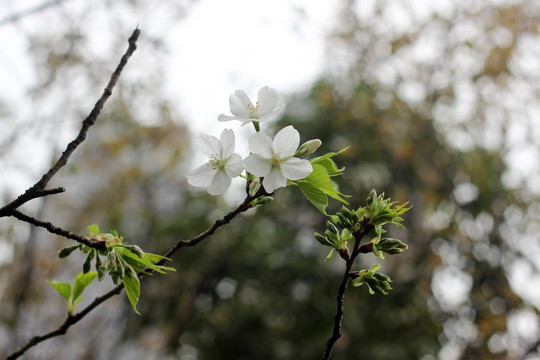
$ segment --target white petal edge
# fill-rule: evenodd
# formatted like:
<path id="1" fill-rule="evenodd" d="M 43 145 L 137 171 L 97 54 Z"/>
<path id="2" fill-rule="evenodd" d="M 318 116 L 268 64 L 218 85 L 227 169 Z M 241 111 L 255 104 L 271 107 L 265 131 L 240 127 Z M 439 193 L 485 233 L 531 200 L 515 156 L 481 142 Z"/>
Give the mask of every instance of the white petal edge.
<path id="1" fill-rule="evenodd" d="M 250 150 L 252 152 L 260 155 L 268 159 L 272 157 L 272 140 L 264 132 L 258 132 L 252 135 L 251 135 L 248 141 Z"/>
<path id="2" fill-rule="evenodd" d="M 214 195 L 222 195 L 229 187 L 231 183 L 231 180 L 224 171 L 218 171 L 214 177 L 210 185 L 207 190 L 209 194 Z"/>
<path id="3" fill-rule="evenodd" d="M 201 187 L 207 187 L 212 181 L 215 175 L 216 171 L 212 169 L 208 163 L 206 163 L 193 170 L 189 171 L 186 176 L 189 184 L 194 186 Z"/>
<path id="4" fill-rule="evenodd" d="M 273 89 L 268 87 L 269 86 L 264 86 L 259 90 L 258 95 L 258 99 L 260 106 L 259 110 L 260 114 L 266 114 L 272 112 L 278 105 L 280 101 L 280 98 L 277 92 Z"/>
<path id="5" fill-rule="evenodd" d="M 240 120 L 240 118 L 236 116 L 229 116 L 224 114 L 220 114 L 218 117 L 218 121 L 224 122 L 229 121 L 236 120 Z"/>
<path id="6" fill-rule="evenodd" d="M 269 174 L 264 177 L 263 182 L 263 186 L 266 192 L 270 193 L 277 189 L 281 187 L 285 187 L 286 185 L 287 180 L 283 175 L 279 169 L 274 167 Z"/>
<path id="7" fill-rule="evenodd" d="M 220 137 L 220 141 L 222 145 L 222 153 L 220 154 L 223 160 L 227 159 L 234 151 L 235 145 L 235 136 L 234 132 L 230 129 L 224 129 L 221 134 Z"/>
<path id="8" fill-rule="evenodd" d="M 244 169 L 243 162 L 241 156 L 235 153 L 231 154 L 227 161 L 224 169 L 227 175 L 232 178 L 236 177 L 240 175 Z"/>
<path id="9" fill-rule="evenodd" d="M 267 175 L 272 170 L 272 166 L 269 160 L 265 158 L 258 154 L 251 154 L 246 158 L 244 159 L 243 163 L 246 170 L 254 175 L 262 177 Z"/>
<path id="10" fill-rule="evenodd" d="M 195 138 L 195 146 L 209 158 L 213 155 L 219 155 L 221 152 L 222 146 L 219 140 L 215 137 L 210 135 L 205 134 L 201 134 Z"/>
<path id="11" fill-rule="evenodd" d="M 229 101 L 230 110 L 233 115 L 240 116 L 249 116 L 250 111 L 247 109 L 247 105 L 252 102 L 243 90 L 236 90 L 235 93 L 230 96 Z"/>
<path id="12" fill-rule="evenodd" d="M 296 158 L 293 157 L 284 162 L 280 166 L 281 170 L 283 174 L 287 179 L 294 180 L 298 180 L 306 178 L 310 174 L 312 173 L 313 169 L 311 164 L 308 160 Z"/>
<path id="13" fill-rule="evenodd" d="M 297 130 L 291 125 L 289 125 L 278 132 L 275 137 L 273 143 L 273 147 L 275 151 L 280 153 L 281 158 L 286 158 L 290 157 L 294 155 L 299 145 L 300 141 L 300 136 Z"/>

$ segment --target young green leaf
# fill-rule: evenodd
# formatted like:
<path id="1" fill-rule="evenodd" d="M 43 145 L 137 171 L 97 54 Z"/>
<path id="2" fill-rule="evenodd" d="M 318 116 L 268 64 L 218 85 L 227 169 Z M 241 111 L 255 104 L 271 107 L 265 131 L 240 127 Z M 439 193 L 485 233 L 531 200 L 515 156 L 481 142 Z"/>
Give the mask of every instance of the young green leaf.
<path id="1" fill-rule="evenodd" d="M 68 302 L 71 296 L 71 285 L 68 283 L 61 283 L 54 280 L 52 281 L 47 280 L 48 283 L 61 295 L 67 300 Z"/>
<path id="2" fill-rule="evenodd" d="M 97 224 L 92 224 L 87 227 L 87 233 L 88 233 L 87 237 L 90 237 L 99 235 L 100 232 L 99 227 Z"/>
<path id="3" fill-rule="evenodd" d="M 68 256 L 74 251 L 77 249 L 81 248 L 82 245 L 77 245 L 71 247 L 65 248 L 59 251 L 58 256 L 60 258 L 64 258 Z"/>
<path id="4" fill-rule="evenodd" d="M 307 181 L 301 180 L 296 182 L 303 193 L 310 202 L 321 212 L 327 216 L 326 209 L 328 205 L 328 199 L 325 193 L 317 186 Z"/>
<path id="5" fill-rule="evenodd" d="M 90 271 L 86 273 L 80 273 L 76 276 L 73 287 L 73 301 L 76 302 L 81 301 L 77 299 L 81 296 L 81 295 L 85 288 L 97 277 L 98 273 L 95 271 Z"/>
<path id="6" fill-rule="evenodd" d="M 153 270 L 159 273 L 163 274 L 167 273 L 163 269 L 173 269 L 171 268 L 167 268 L 160 266 L 154 265 L 150 259 L 150 256 L 154 258 L 159 255 L 145 253 L 145 257 L 141 258 L 130 250 L 124 247 L 123 246 L 121 252 L 115 251 L 126 260 L 128 258 L 134 261 L 143 265 L 148 268 Z"/>
<path id="7" fill-rule="evenodd" d="M 124 276 L 123 283 L 128 297 L 134 311 L 139 315 L 141 315 L 140 314 L 136 308 L 136 306 L 139 300 L 140 294 L 140 284 L 139 280 L 136 276 L 132 278 L 128 276 Z"/>
<path id="8" fill-rule="evenodd" d="M 83 265 L 83 273 L 85 273 L 85 274 L 89 272 L 91 267 L 91 262 L 96 254 L 96 249 L 91 249 L 85 262 Z M 99 255 L 98 256 L 99 258 Z"/>

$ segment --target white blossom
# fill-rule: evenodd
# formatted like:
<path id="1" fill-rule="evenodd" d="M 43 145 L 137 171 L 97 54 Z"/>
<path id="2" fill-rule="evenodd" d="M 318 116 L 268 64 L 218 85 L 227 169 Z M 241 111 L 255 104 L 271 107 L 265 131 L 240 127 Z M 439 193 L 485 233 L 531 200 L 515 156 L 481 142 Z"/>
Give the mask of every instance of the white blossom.
<path id="1" fill-rule="evenodd" d="M 210 135 L 202 134 L 196 139 L 196 145 L 209 159 L 209 161 L 195 169 L 190 171 L 187 175 L 188 182 L 193 186 L 206 187 L 208 192 L 213 195 L 221 195 L 227 190 L 231 183 L 231 178 L 237 177 L 243 170 L 242 159 L 240 155 L 234 153 L 235 143 L 235 139 L 234 132 L 230 129 L 225 129 L 221 134 L 220 139 Z"/>
<path id="2" fill-rule="evenodd" d="M 264 86 L 258 91 L 258 98 L 254 105 L 243 90 L 236 90 L 229 98 L 230 111 L 233 116 L 222 114 L 218 116 L 218 121 L 225 121 L 238 120 L 242 122 L 242 126 L 252 122 L 262 122 L 271 120 L 280 116 L 285 108 L 285 103 L 274 89 Z"/>
<path id="3" fill-rule="evenodd" d="M 263 182 L 263 186 L 266 192 L 270 193 L 281 187 L 285 187 L 287 183 L 287 179 L 294 180 L 299 180 L 308 176 L 313 170 L 312 166 L 308 160 L 298 158 L 294 156 L 300 142 L 300 137 L 298 131 L 292 126 L 287 126 L 278 132 L 272 141 L 267 135 L 262 132 L 258 132 L 252 135 L 249 140 L 249 146 L 251 153 L 244 161 L 244 165 L 247 171 L 259 177 L 264 177 Z"/>

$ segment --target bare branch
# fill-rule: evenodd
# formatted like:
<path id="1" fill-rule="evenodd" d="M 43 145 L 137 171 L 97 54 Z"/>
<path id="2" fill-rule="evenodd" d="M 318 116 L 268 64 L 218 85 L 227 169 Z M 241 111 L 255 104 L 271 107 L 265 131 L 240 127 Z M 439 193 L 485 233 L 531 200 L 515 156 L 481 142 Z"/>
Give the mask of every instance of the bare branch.
<path id="1" fill-rule="evenodd" d="M 354 247 L 350 257 L 346 262 L 346 266 L 340 285 L 338 289 L 338 293 L 336 298 L 337 302 L 337 307 L 334 319 L 333 332 L 331 337 L 327 340 L 326 349 L 322 359 L 327 360 L 330 358 L 332 350 L 336 342 L 342 336 L 341 331 L 341 326 L 344 313 L 344 300 L 352 267 L 357 257 L 360 253 L 372 252 L 366 250 L 371 247 L 367 245 L 360 246 L 360 242 L 368 233 L 372 231 L 373 227 L 364 221 L 360 230 L 354 233 L 355 241 Z"/>
<path id="2" fill-rule="evenodd" d="M 81 128 L 76 138 L 68 144 L 65 150 L 57 161 L 42 177 L 38 182 L 28 189 L 15 200 L 0 209 L 0 217 L 9 216 L 11 212 L 23 204 L 35 198 L 47 195 L 49 193 L 42 193 L 50 180 L 67 162 L 69 158 L 75 150 L 86 138 L 87 133 L 89 129 L 96 121 L 105 103 L 112 93 L 112 91 L 117 82 L 124 67 L 131 56 L 136 49 L 136 42 L 140 33 L 140 29 L 136 28 L 128 41 L 129 44 L 128 48 L 118 64 L 101 96 L 88 116 L 84 120 Z"/>
<path id="3" fill-rule="evenodd" d="M 97 298 L 89 305 L 80 312 L 72 316 L 68 316 L 62 325 L 58 328 L 43 335 L 34 337 L 25 345 L 20 349 L 8 356 L 6 360 L 13 360 L 18 358 L 24 354 L 27 350 L 40 343 L 48 339 L 65 334 L 70 327 L 85 317 L 88 313 L 113 296 L 120 294 L 123 288 L 122 283 L 109 292 Z M 254 196 L 247 196 L 245 200 L 235 209 L 230 212 L 220 219 L 216 220 L 212 226 L 194 238 L 187 240 L 180 240 L 163 256 L 170 257 L 180 249 L 184 247 L 193 247 L 212 235 L 217 229 L 229 223 L 239 214 L 246 211 L 252 207 L 251 202 L 258 197 L 264 195 L 269 195 L 262 189 Z M 146 273 L 139 273 L 138 276 L 142 279 Z M 153 271 L 147 271 L 148 274 Z M 159 263 L 164 263 L 164 260 Z"/>
<path id="4" fill-rule="evenodd" d="M 25 214 L 17 210 L 13 210 L 11 213 L 13 217 L 25 222 L 29 223 L 35 226 L 45 228 L 51 233 L 62 236 L 66 238 L 74 240 L 89 247 L 94 248 L 98 250 L 106 250 L 105 241 L 91 240 L 71 232 L 55 226 L 52 223 L 39 220 Z"/>

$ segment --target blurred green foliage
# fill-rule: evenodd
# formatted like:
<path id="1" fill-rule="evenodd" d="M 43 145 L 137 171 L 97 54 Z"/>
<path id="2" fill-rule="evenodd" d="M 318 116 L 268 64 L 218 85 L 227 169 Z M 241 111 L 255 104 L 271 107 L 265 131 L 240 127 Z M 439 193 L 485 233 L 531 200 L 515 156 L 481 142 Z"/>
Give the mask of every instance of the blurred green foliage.
<path id="1" fill-rule="evenodd" d="M 511 88 L 529 79 L 526 72 L 515 65 L 523 51 L 523 39 L 538 34 L 531 3 L 455 5 L 454 17 L 435 12 L 407 30 L 393 29 L 385 17 L 388 1 L 376 1 L 374 16 L 364 17 L 356 1 L 344 1 L 339 24 L 329 44 L 328 56 L 333 68 L 343 68 L 341 73 L 324 76 L 305 92 L 290 95 L 287 112 L 274 131 L 292 123 L 304 140 L 319 138 L 323 143 L 316 155 L 351 147 L 333 159 L 347 170 L 338 180 L 353 209 L 360 206 L 373 187 L 399 202 L 409 201 L 413 208 L 404 215 L 406 230 L 391 228 L 387 236 L 404 240 L 409 250 L 399 257 L 387 256 L 383 263 L 372 254 L 361 255 L 361 267 L 368 268 L 378 262 L 393 280 L 389 295 L 369 295 L 365 289 L 348 288 L 342 337 L 336 345 L 332 359 L 433 360 L 450 347 L 463 359 L 497 359 L 516 356 L 515 346 L 534 351 L 536 343 L 510 333 L 509 318 L 524 309 L 537 316 L 537 309 L 515 293 L 509 283 L 511 265 L 516 261 L 532 262 L 512 237 L 537 220 L 536 200 L 529 190 L 504 184 L 510 167 L 505 158 L 512 146 L 504 137 L 509 132 L 512 109 L 499 99 L 516 96 Z M 328 249 L 319 245 L 312 233 L 324 231 L 326 218 L 307 202 L 297 187 L 277 191 L 276 201 L 242 215 L 195 248 L 184 248 L 173 257 L 176 274 L 142 280 L 142 295 L 138 308 L 143 316 L 134 316 L 124 296 L 101 307 L 67 335 L 42 344 L 50 358 L 73 355 L 62 347 L 71 342 L 81 358 L 179 358 L 195 352 L 198 359 L 311 359 L 320 357 L 331 331 L 343 261 L 338 257 L 324 263 Z M 54 223 L 82 233 L 88 224 L 98 223 L 105 229 L 118 229 L 127 241 L 153 253 L 162 253 L 178 240 L 196 236 L 236 204 L 193 190 L 184 179 L 191 158 L 189 130 L 181 124 L 174 105 L 158 91 L 165 76 L 157 72 L 140 83 L 123 81 L 88 139 L 55 183 L 69 190 L 65 196 L 48 199 L 41 215 Z M 72 243 L 42 236 L 31 251 L 27 242 L 13 240 L 18 233 L 11 224 L 4 233 L 14 248 L 14 262 L 1 266 L 14 280 L 2 281 L 0 345 L 46 330 L 66 309 L 43 304 L 38 278 L 56 277 L 60 263 L 49 263 L 59 249 Z M 46 61 L 40 93 L 71 75 L 62 68 L 72 62 L 93 73 L 91 83 L 102 79 L 103 67 L 82 62 L 79 30 L 66 37 L 67 52 L 60 53 L 47 36 L 36 36 L 31 45 Z M 503 140 L 489 142 L 488 115 L 495 112 L 505 119 L 499 129 Z M 407 101 L 402 86 L 419 81 L 425 91 L 421 100 Z M 440 57 L 413 56 L 417 44 L 435 42 Z M 476 100 L 466 119 L 453 118 L 461 101 L 468 96 Z M 147 119 L 136 110 L 144 100 L 151 104 L 153 119 Z M 330 202 L 328 213 L 339 211 L 340 202 Z M 85 258 L 70 263 L 77 272 Z M 466 67 L 460 61 L 467 58 L 475 66 Z M 84 293 L 90 299 L 91 285 Z M 70 60 L 60 66 L 62 56 Z M 42 327 L 32 325 L 42 320 Z"/>

